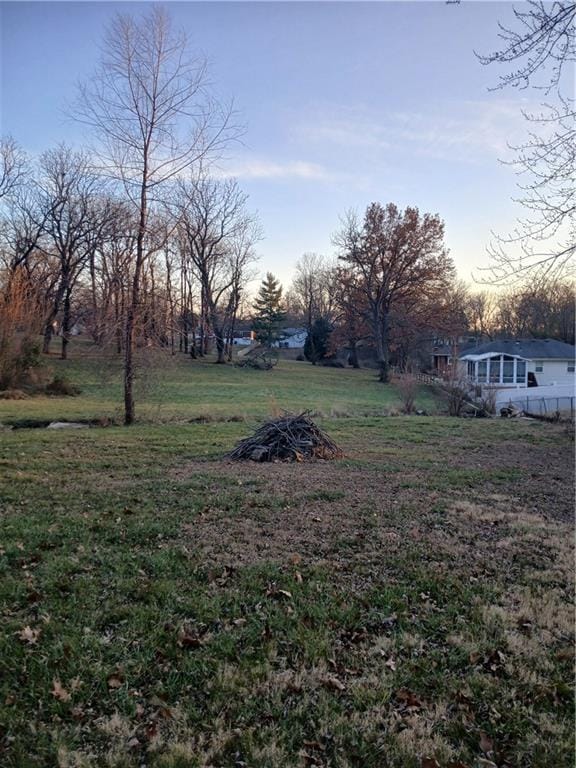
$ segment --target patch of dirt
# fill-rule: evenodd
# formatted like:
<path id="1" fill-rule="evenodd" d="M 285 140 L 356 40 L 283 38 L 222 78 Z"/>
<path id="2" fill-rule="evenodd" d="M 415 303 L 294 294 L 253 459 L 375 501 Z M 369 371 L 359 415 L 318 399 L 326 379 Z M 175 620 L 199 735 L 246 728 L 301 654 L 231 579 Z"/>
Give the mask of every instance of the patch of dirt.
<path id="1" fill-rule="evenodd" d="M 245 490 L 241 509 L 232 513 L 218 505 L 220 485 L 214 487 L 214 502 L 191 523 L 183 525 L 183 533 L 201 549 L 204 557 L 213 562 L 236 566 L 266 561 L 280 563 L 305 561 L 308 565 L 330 563 L 343 570 L 362 553 L 366 566 L 371 565 L 367 544 L 381 560 L 386 547 L 395 548 L 399 545 L 398 525 L 376 525 L 376 519 L 392 521 L 398 517 L 400 505 L 409 499 L 417 504 L 419 494 L 409 490 L 389 489 L 382 497 L 383 478 L 371 472 L 341 467 L 337 462 L 254 464 L 237 465 L 230 462 L 219 462 L 210 464 L 211 474 L 229 479 L 234 490 Z M 180 476 L 206 472 L 206 463 L 192 463 L 177 471 Z"/>
<path id="2" fill-rule="evenodd" d="M 496 575 L 518 579 L 519 571 L 550 569 L 557 547 L 547 544 L 541 526 L 547 519 L 549 532 L 569 534 L 573 511 L 571 455 L 549 445 L 520 444 L 515 454 L 507 442 L 464 450 L 455 440 L 445 452 L 422 466 L 422 446 L 417 446 L 419 465 L 415 466 L 407 459 L 405 468 L 387 473 L 375 459 L 373 449 L 352 451 L 345 445 L 347 456 L 359 462 L 357 467 L 348 462 L 272 463 L 192 462 L 171 473 L 174 479 L 188 480 L 196 474 L 214 477 L 213 502 L 191 523 L 183 525 L 183 536 L 211 563 L 235 567 L 259 562 L 325 564 L 351 578 L 370 581 L 373 573 L 381 574 L 394 569 L 398 556 L 415 547 L 432 569 L 461 568 L 476 578 L 490 578 Z M 458 482 L 433 484 L 443 471 L 478 469 L 486 472 L 486 481 L 481 478 L 471 487 L 459 487 Z M 521 470 L 511 481 L 492 482 L 490 470 Z M 538 537 L 518 534 L 519 524 L 529 531 L 538 530 Z M 236 506 L 229 504 L 229 494 L 235 492 Z"/>

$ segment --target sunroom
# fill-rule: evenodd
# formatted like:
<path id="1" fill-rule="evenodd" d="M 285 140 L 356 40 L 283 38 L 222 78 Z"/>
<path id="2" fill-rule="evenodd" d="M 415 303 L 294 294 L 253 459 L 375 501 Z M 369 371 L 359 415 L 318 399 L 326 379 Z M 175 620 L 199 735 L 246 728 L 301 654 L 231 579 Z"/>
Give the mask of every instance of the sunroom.
<path id="1" fill-rule="evenodd" d="M 467 374 L 469 379 L 476 384 L 484 384 L 496 386 L 527 386 L 527 359 L 518 356 L 495 353 L 485 353 L 480 355 L 468 354 L 460 358 L 467 366 Z"/>

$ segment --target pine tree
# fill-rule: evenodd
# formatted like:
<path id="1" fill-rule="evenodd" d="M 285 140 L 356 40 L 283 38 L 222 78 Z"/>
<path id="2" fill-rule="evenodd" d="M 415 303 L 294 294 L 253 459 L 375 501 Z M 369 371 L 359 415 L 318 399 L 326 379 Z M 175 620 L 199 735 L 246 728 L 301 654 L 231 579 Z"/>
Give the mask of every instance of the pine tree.
<path id="1" fill-rule="evenodd" d="M 253 305 L 254 312 L 253 319 L 253 328 L 258 342 L 269 347 L 281 337 L 281 327 L 285 319 L 286 314 L 282 307 L 282 287 L 272 273 L 268 272 L 260 287 L 257 297 Z"/>

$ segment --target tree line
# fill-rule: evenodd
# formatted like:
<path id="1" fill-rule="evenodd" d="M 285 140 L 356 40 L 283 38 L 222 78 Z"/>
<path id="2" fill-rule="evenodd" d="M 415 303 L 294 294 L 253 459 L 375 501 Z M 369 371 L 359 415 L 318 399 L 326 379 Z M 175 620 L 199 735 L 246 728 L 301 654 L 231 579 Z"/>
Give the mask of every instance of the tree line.
<path id="1" fill-rule="evenodd" d="M 552 276 L 545 280 L 515 282 L 506 289 L 496 292 L 472 287 L 455 278 L 454 267 L 441 241 L 442 223 L 436 216 L 423 216 L 412 208 L 400 213 L 394 205 L 370 204 L 361 223 L 354 215 L 348 215 L 341 230 L 333 237 L 339 251 L 336 259 L 307 253 L 296 264 L 296 275 L 286 296 L 286 309 L 292 321 L 301 322 L 309 332 L 304 355 L 312 363 L 329 359 L 345 349 L 351 366 L 359 367 L 359 352 L 368 350 L 378 366 L 380 381 L 388 381 L 390 365 L 401 369 L 424 368 L 431 363 L 432 345 L 465 341 L 481 343 L 501 338 L 553 338 L 575 344 L 574 284 L 570 279 Z"/>
<path id="2" fill-rule="evenodd" d="M 74 149 L 61 143 L 31 162 L 12 137 L 0 139 L 0 254 L 1 258 L 0 385 L 6 387 L 31 354 L 31 340 L 41 335 L 43 353 L 51 352 L 58 331 L 61 358 L 66 358 L 73 327 L 79 322 L 97 345 L 114 345 L 123 359 L 125 423 L 130 425 L 136 416 L 133 389 L 137 348 L 156 344 L 197 357 L 204 356 L 213 340 L 218 364 L 230 359 L 237 322 L 253 314 L 258 340 L 270 345 L 287 316 L 308 330 L 306 356 L 314 363 L 346 347 L 351 365 L 359 366 L 359 348 L 372 347 L 382 382 L 389 380 L 391 364 L 406 366 L 423 344 L 472 332 L 484 337 L 542 335 L 573 341 L 573 288 L 558 276 L 519 286 L 500 296 L 470 291 L 456 279 L 455 267 L 444 242 L 444 224 L 438 215 L 376 202 L 369 205 L 362 217 L 350 211 L 333 237 L 335 260 L 308 253 L 297 264 L 295 279 L 285 298 L 273 275 L 268 275 L 253 306 L 248 303 L 247 287 L 252 277 L 261 227 L 237 181 L 218 175 L 215 163 L 242 133 L 232 105 L 216 100 L 210 86 L 205 60 L 191 55 L 185 35 L 173 29 L 164 10 L 155 8 L 142 17 L 115 15 L 103 41 L 100 65 L 92 78 L 80 87 L 71 111 L 90 135 L 93 149 Z"/>
<path id="3" fill-rule="evenodd" d="M 257 216 L 248 210 L 247 199 L 235 180 L 218 177 L 213 171 L 214 160 L 241 134 L 232 107 L 216 100 L 210 89 L 205 60 L 191 56 L 185 35 L 173 29 L 164 10 L 154 7 L 146 16 L 115 15 L 103 41 L 101 62 L 93 78 L 80 87 L 71 112 L 90 132 L 95 148 L 90 152 L 60 145 L 45 152 L 35 164 L 29 162 L 12 137 L 0 141 L 0 179 L 2 280 L 1 375 L 5 383 L 17 365 L 16 332 L 28 339 L 41 332 L 45 354 L 50 351 L 56 325 L 61 339 L 61 356 L 65 359 L 73 323 L 80 320 L 98 345 L 113 341 L 123 356 L 125 423 L 134 422 L 134 357 L 138 346 L 158 343 L 199 356 L 206 354 L 208 335 L 215 337 L 218 362 L 225 361 L 256 256 L 255 247 L 261 235 Z"/>

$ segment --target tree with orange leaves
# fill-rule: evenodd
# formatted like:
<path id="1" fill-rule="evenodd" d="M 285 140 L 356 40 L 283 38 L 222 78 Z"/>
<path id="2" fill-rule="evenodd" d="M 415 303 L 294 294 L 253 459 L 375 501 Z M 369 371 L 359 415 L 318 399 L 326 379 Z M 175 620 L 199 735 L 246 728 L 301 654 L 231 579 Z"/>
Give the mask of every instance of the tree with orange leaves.
<path id="1" fill-rule="evenodd" d="M 334 242 L 339 250 L 340 259 L 346 264 L 349 278 L 353 280 L 359 301 L 360 313 L 369 326 L 376 351 L 380 381 L 388 383 L 390 344 L 395 310 L 415 304 L 416 300 L 423 301 L 430 300 L 446 291 L 455 278 L 455 269 L 444 243 L 444 224 L 437 214 L 420 214 L 417 208 L 408 207 L 402 212 L 392 202 L 385 207 L 378 203 L 372 203 L 367 209 L 361 224 L 354 213 L 349 213 L 344 220 L 342 229 L 335 235 Z"/>

